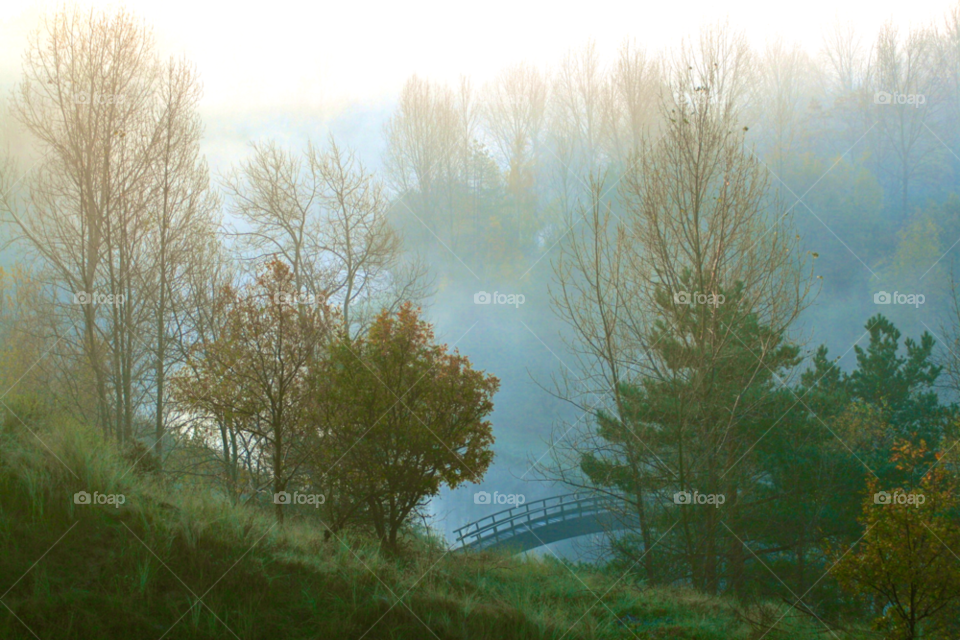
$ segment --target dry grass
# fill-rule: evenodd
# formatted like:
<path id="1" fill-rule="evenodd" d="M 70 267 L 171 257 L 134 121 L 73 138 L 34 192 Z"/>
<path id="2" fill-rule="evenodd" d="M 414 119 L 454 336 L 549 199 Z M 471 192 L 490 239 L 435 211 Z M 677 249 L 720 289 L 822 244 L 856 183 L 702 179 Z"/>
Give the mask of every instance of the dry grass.
<path id="1" fill-rule="evenodd" d="M 147 638 L 205 639 L 494 638 L 507 640 L 561 638 L 688 638 L 727 640 L 754 636 L 754 629 L 737 616 L 732 603 L 680 589 L 643 589 L 629 580 L 585 566 L 491 554 L 449 552 L 441 540 L 412 536 L 402 557 L 384 555 L 376 541 L 351 531 L 325 543 L 321 532 L 302 521 L 277 526 L 268 512 L 230 505 L 201 487 L 173 487 L 139 477 L 109 444 L 82 427 L 34 429 L 39 439 L 17 424 L 8 424 L 0 433 L 0 580 L 7 609 L 0 609 L 0 637 L 68 640 Z M 127 499 L 121 507 L 73 504 L 73 493 L 81 490 L 123 494 Z M 778 637 L 807 637 L 796 632 Z"/>

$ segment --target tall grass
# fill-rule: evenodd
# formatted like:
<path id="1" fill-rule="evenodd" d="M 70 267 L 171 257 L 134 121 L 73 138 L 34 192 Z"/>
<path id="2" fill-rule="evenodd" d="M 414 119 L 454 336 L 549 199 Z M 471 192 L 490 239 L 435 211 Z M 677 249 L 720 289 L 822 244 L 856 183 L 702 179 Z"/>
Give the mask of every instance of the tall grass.
<path id="1" fill-rule="evenodd" d="M 729 639 L 814 637 L 809 624 L 795 621 L 772 631 L 751 624 L 734 603 L 681 589 L 645 588 L 627 576 L 554 560 L 451 551 L 443 540 L 425 531 L 410 531 L 405 553 L 398 557 L 383 553 L 377 540 L 349 529 L 326 542 L 318 528 L 297 520 L 278 527 L 270 512 L 230 504 L 202 487 L 173 487 L 135 473 L 114 447 L 88 428 L 64 422 L 54 426 L 4 424 L 0 438 L 0 593 L 15 584 L 3 601 L 17 616 L 0 609 L 0 638 L 127 638 L 242 639 L 439 638 L 558 639 L 672 638 Z M 73 504 L 76 491 L 124 494 L 123 506 Z"/>

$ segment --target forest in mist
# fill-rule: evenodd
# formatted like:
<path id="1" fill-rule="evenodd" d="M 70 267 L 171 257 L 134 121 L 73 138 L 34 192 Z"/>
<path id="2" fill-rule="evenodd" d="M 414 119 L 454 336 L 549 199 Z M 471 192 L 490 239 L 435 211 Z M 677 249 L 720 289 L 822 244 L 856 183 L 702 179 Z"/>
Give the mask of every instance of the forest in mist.
<path id="1" fill-rule="evenodd" d="M 550 65 L 518 59 L 482 79 L 411 74 L 389 101 L 351 104 L 322 115 L 206 117 L 203 69 L 184 53 L 166 49 L 149 21 L 130 9 L 66 5 L 40 13 L 0 98 L 0 489 L 0 633 L 3 637 L 364 638 L 957 638 L 960 618 L 960 4 L 927 22 L 886 22 L 877 30 L 825 18 L 815 47 L 771 33 L 761 45 L 733 20 L 705 23 L 669 47 L 649 47 L 641 40 L 574 42 Z M 32 568 L 61 541 L 100 550 L 102 561 L 79 562 L 53 553 L 58 568 Z M 176 601 L 180 570 L 194 576 L 200 594 Z M 238 563 L 232 597 L 214 588 Z M 123 623 L 119 614 L 142 600 L 145 614 Z M 203 548 L 211 564 L 187 569 Z"/>

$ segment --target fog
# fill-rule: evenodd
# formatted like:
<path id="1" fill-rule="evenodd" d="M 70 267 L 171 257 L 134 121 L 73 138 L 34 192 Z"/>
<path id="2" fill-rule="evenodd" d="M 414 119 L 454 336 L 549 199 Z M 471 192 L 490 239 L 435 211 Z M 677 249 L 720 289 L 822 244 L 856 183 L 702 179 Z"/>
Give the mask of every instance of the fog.
<path id="1" fill-rule="evenodd" d="M 629 423 L 626 385 L 653 379 L 675 366 L 658 314 L 690 275 L 683 267 L 690 231 L 680 218 L 705 193 L 719 209 L 732 200 L 739 217 L 704 223 L 714 295 L 749 298 L 757 313 L 740 318 L 746 328 L 758 317 L 798 350 L 768 366 L 767 341 L 760 355 L 738 338 L 772 375 L 763 398 L 799 388 L 819 346 L 851 381 L 872 335 L 864 323 L 880 312 L 916 347 L 928 332 L 943 375 L 908 397 L 956 409 L 960 365 L 954 273 L 960 262 L 960 10 L 951 2 L 809 2 L 788 6 L 750 1 L 565 5 L 497 3 L 263 4 L 226 7 L 218 3 L 133 1 L 122 4 L 155 36 L 156 70 L 183 63 L 183 83 L 164 84 L 152 66 L 141 86 L 182 87 L 185 150 L 184 210 L 203 221 L 183 223 L 185 243 L 169 255 L 195 267 L 172 267 L 170 296 L 135 307 L 143 318 L 94 317 L 65 302 L 86 281 L 149 290 L 159 269 L 150 249 L 104 249 L 96 260 L 131 271 L 86 273 L 91 254 L 53 223 L 75 182 L 43 183 L 71 162 L 50 139 L 94 130 L 42 110 L 53 98 L 25 80 L 31 42 L 58 4 L 10 0 L 0 10 L 0 144 L 3 150 L 3 268 L 26 268 L 39 291 L 31 313 L 3 321 L 36 341 L 2 379 L 54 393 L 77 421 L 99 422 L 108 403 L 119 441 L 164 449 L 187 478 L 194 458 L 176 456 L 207 432 L 206 450 L 214 458 L 229 448 L 211 426 L 225 411 L 189 396 L 189 387 L 229 378 L 226 367 L 184 383 L 208 343 L 200 298 L 216 310 L 216 286 L 251 287 L 272 259 L 289 264 L 297 290 L 324 297 L 338 313 L 356 313 L 344 328 L 348 340 L 364 337 L 380 310 L 420 305 L 436 339 L 500 382 L 492 401 L 493 461 L 480 477 L 451 489 L 445 481 L 413 513 L 453 545 L 457 529 L 516 503 L 487 504 L 479 495 L 520 496 L 525 503 L 578 491 L 630 494 L 617 474 L 600 483 L 591 453 L 631 448 L 610 435 L 609 414 Z M 329 186 L 343 202 L 373 184 L 362 242 L 374 257 L 357 269 L 349 259 L 351 241 L 321 229 L 336 208 L 318 194 Z M 674 185 L 689 165 L 677 149 L 704 130 L 721 141 L 696 199 Z M 844 411 L 823 420 L 798 394 L 793 406 L 762 424 L 754 445 L 729 454 L 733 469 L 801 403 L 872 474 L 873 463 L 845 433 Z M 541 546 L 530 553 L 578 559 L 615 558 L 603 535 Z M 256 426 L 246 451 L 264 459 L 243 472 L 277 490 L 268 442 Z M 673 445 L 645 442 L 629 465 L 641 476 Z M 175 316 L 177 352 L 166 369 L 162 327 Z M 154 210 L 164 188 L 145 187 L 132 209 Z M 122 142 L 152 167 L 154 143 Z M 681 583 L 723 592 L 728 582 L 695 577 Z M 300 245 L 292 211 L 304 213 L 301 230 L 323 237 Z M 364 177 L 337 193 L 335 181 L 363 166 Z M 764 486 L 775 474 L 758 463 L 750 481 Z M 163 406 L 166 375 L 173 381 L 178 405 Z M 643 410 L 659 415 L 655 391 L 648 389 Z M 740 396 L 709 419 L 742 411 Z M 138 162 L 119 156 L 118 167 L 141 176 Z M 150 238 L 156 223 L 139 221 L 130 228 Z M 103 347 L 81 330 L 103 326 Z M 246 500 L 256 481 L 229 489 Z M 676 489 L 658 475 L 656 495 Z M 82 6 L 112 12 L 118 5 L 94 3 Z M 338 148 L 357 162 L 339 164 Z"/>
<path id="2" fill-rule="evenodd" d="M 602 4 L 583 10 L 544 11 L 535 6 L 487 5 L 482 11 L 433 3 L 369 6 L 290 6 L 277 11 L 238 8 L 225 13 L 216 4 L 128 2 L 155 29 L 160 48 L 169 56 L 185 55 L 200 69 L 204 92 L 198 107 L 205 127 L 202 149 L 214 175 L 222 174 L 257 141 L 274 140 L 294 150 L 331 135 L 357 151 L 368 166 L 381 172 L 386 145 L 383 129 L 396 108 L 398 95 L 410 75 L 453 86 L 466 77 L 477 90 L 507 67 L 524 61 L 550 73 L 567 57 L 593 44 L 600 67 L 609 70 L 625 40 L 667 56 L 682 40 L 715 23 L 742 31 L 759 54 L 777 42 L 785 50 L 796 47 L 817 62 L 835 28 L 848 29 L 866 57 L 876 33 L 886 21 L 901 29 L 943 22 L 951 5 L 947 2 L 811 2 L 790 11 L 748 2 L 696 2 L 682 5 Z M 565 369 L 562 325 L 555 322 L 545 290 L 551 258 L 537 255 L 521 279 L 501 282 L 503 288 L 520 291 L 528 298 L 521 310 L 482 314 L 470 304 L 474 290 L 497 290 L 498 282 L 475 275 L 479 267 L 453 260 L 456 282 L 425 301 L 442 337 L 504 380 L 494 417 L 498 457 L 481 488 L 501 487 L 503 492 L 524 491 L 533 499 L 553 494 L 549 487 L 531 485 L 530 464 L 548 451 L 543 442 L 560 417 L 576 420 L 578 415 L 540 388 L 557 369 Z M 826 344 L 852 362 L 850 347 L 863 333 L 858 323 L 838 319 L 866 319 L 873 305 L 869 299 L 836 299 L 849 293 L 828 280 L 818 304 L 804 314 L 800 332 L 813 344 Z M 21 52 L 46 5 L 34 2 L 7 3 L 0 31 L 0 87 L 7 94 L 18 80 Z M 795 214 L 812 235 L 807 245 L 832 253 L 845 269 L 870 271 L 871 282 L 878 275 L 858 258 L 821 217 L 801 206 Z M 469 501 L 473 488 L 436 500 L 433 511 L 443 515 L 447 532 L 479 514 Z M 26 158 L 31 157 L 23 134 L 4 117 L 4 142 Z M 890 214 L 878 224 L 887 244 L 901 230 L 902 221 Z M 827 99 L 822 87 L 809 88 L 802 99 Z M 923 319 L 907 318 L 908 330 L 923 329 Z M 809 186 L 782 189 L 797 199 Z M 939 322 L 934 314 L 925 320 L 933 328 Z M 829 150 L 849 155 L 840 143 Z M 950 154 L 950 145 L 929 133 Z M 956 239 L 941 237 L 947 250 Z"/>
<path id="3" fill-rule="evenodd" d="M 598 70 L 612 70 L 623 42 L 632 42 L 650 55 L 672 55 L 681 42 L 714 24 L 742 32 L 758 55 L 775 47 L 800 51 L 823 72 L 830 72 L 825 52 L 835 31 L 845 29 L 866 60 L 879 29 L 888 22 L 902 30 L 944 22 L 950 2 L 822 2 L 789 10 L 747 2 L 696 2 L 682 5 L 601 3 L 586 11 L 570 9 L 556 11 L 510 3 L 488 5 L 481 11 L 432 3 L 339 6 L 294 6 L 268 12 L 261 7 L 224 12 L 217 4 L 126 2 L 155 29 L 159 47 L 167 56 L 187 56 L 199 69 L 204 91 L 198 107 L 205 129 L 201 148 L 214 176 L 222 175 L 258 141 L 273 140 L 293 150 L 333 134 L 339 142 L 357 151 L 367 166 L 382 173 L 386 146 L 384 127 L 396 109 L 399 93 L 410 76 L 453 87 L 466 78 L 478 92 L 504 69 L 522 62 L 554 74 L 564 60 L 594 46 Z M 549 251 L 531 257 L 521 277 L 498 280 L 476 275 L 483 268 L 442 250 L 434 270 L 452 268 L 451 283 L 424 302 L 440 336 L 504 381 L 494 415 L 497 458 L 479 489 L 521 492 L 533 500 L 563 491 L 533 481 L 532 464 L 549 453 L 548 437 L 554 426 L 583 416 L 542 389 L 556 372 L 566 370 L 563 323 L 557 323 L 546 292 L 551 267 Z M 852 345 L 863 336 L 862 323 L 874 308 L 871 300 L 828 278 L 817 304 L 805 312 L 796 332 L 812 345 L 827 344 L 848 367 L 853 362 Z M 8 94 L 19 78 L 22 52 L 42 13 L 52 7 L 36 2 L 8 2 L 0 29 L 0 89 Z M 836 259 L 838 271 L 868 272 L 872 288 L 882 279 L 817 212 L 798 205 L 795 214 L 808 246 Z M 474 486 L 435 499 L 431 509 L 448 535 L 457 527 L 490 511 L 472 504 Z M 499 288 L 527 296 L 522 309 L 478 309 L 471 304 L 474 292 Z M 905 222 L 892 212 L 875 221 L 879 244 L 891 244 Z M 4 143 L 29 162 L 31 155 L 24 134 L 4 116 Z M 902 317 L 904 334 L 937 328 L 940 318 L 934 314 Z M 839 157 L 841 162 L 870 142 L 869 138 L 853 147 L 827 140 L 825 168 Z M 822 78 L 812 78 L 797 102 L 829 100 Z M 782 186 L 786 198 L 817 197 L 816 184 L 789 182 Z M 924 135 L 952 157 L 950 132 L 931 132 Z M 913 198 L 919 206 L 931 187 L 940 201 L 949 186 L 932 184 Z M 873 261 L 890 262 L 893 246 L 888 246 Z M 940 236 L 940 247 L 946 252 L 957 238 Z M 755 144 L 770 144 L 761 132 Z"/>

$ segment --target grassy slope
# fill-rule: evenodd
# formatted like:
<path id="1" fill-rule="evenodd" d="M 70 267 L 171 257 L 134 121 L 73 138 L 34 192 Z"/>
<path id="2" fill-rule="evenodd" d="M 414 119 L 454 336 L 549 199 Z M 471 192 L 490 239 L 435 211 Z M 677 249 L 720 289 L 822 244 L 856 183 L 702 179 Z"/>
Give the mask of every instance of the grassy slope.
<path id="1" fill-rule="evenodd" d="M 165 490 L 135 477 L 111 450 L 77 428 L 38 432 L 45 446 L 22 429 L 7 427 L 0 437 L 0 638 L 74 640 L 146 638 L 201 639 L 211 638 L 270 639 L 486 638 L 502 640 L 544 638 L 689 638 L 708 639 L 757 638 L 762 634 L 737 621 L 731 603 L 683 590 L 640 588 L 619 577 L 557 562 L 525 561 L 500 555 L 448 553 L 435 543 L 417 541 L 401 560 L 386 558 L 372 541 L 353 535 L 324 543 L 320 534 L 304 525 L 275 526 L 268 515 L 219 503 L 203 493 Z M 73 492 L 80 490 L 126 494 L 123 507 L 73 505 Z M 800 638 L 806 635 L 777 631 L 766 638 Z"/>

